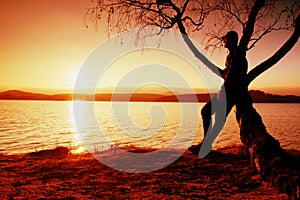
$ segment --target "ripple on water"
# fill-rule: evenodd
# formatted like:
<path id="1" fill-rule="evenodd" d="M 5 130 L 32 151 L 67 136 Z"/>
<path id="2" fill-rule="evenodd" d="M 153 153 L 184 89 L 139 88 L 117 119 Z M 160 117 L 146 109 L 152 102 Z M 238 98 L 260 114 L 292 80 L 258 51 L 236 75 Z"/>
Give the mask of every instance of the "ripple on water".
<path id="1" fill-rule="evenodd" d="M 71 102 L 59 102 L 43 101 L 39 102 L 17 101 L 0 101 L 0 140 L 1 152 L 10 153 L 22 153 L 35 150 L 35 148 L 54 148 L 57 144 L 78 149 L 82 146 L 80 138 L 77 138 L 75 131 L 77 127 L 72 123 L 72 106 Z M 112 143 L 131 144 L 135 143 L 138 146 L 159 148 L 164 146 L 174 139 L 180 125 L 180 112 L 175 104 L 163 103 L 167 116 L 163 129 L 154 125 L 147 127 L 151 121 L 148 110 L 155 103 L 138 103 L 132 102 L 130 114 L 134 116 L 134 122 L 138 125 L 146 126 L 141 129 L 141 134 L 145 133 L 145 135 L 130 135 L 117 126 L 113 117 L 111 108 L 106 102 L 96 102 L 95 105 L 97 118 L 104 135 L 100 136 L 93 126 L 86 129 L 90 133 L 85 138 L 90 144 L 90 149 L 103 149 L 108 148 L 111 144 L 106 143 L 107 137 Z M 283 147 L 299 149 L 300 133 L 300 104 L 255 104 L 255 107 L 261 115 L 269 133 L 281 142 Z M 234 112 L 231 112 L 222 131 L 219 135 L 215 143 L 215 148 L 223 147 L 234 144 L 240 143 L 239 129 L 236 121 Z M 188 139 L 185 134 L 178 136 L 177 144 L 179 149 Z M 197 136 L 199 142 L 203 136 L 201 117 L 200 119 Z M 195 119 L 191 117 L 186 122 L 186 134 L 190 133 L 189 127 Z M 120 123 L 125 126 L 130 126 L 132 122 L 123 119 L 121 114 Z M 199 112 L 201 108 L 204 104 L 199 104 Z M 158 128 L 159 132 L 154 132 Z M 148 131 L 151 131 L 151 136 Z"/>

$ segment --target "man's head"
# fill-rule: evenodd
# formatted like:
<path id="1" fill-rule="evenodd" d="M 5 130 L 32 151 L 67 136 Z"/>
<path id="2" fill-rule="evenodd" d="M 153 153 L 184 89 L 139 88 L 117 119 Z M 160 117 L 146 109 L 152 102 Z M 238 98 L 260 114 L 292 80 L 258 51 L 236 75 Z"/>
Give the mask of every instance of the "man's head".
<path id="1" fill-rule="evenodd" d="M 238 33 L 234 31 L 228 31 L 226 35 L 221 37 L 223 42 L 224 42 L 224 47 L 229 49 L 234 48 L 237 46 L 238 42 Z"/>

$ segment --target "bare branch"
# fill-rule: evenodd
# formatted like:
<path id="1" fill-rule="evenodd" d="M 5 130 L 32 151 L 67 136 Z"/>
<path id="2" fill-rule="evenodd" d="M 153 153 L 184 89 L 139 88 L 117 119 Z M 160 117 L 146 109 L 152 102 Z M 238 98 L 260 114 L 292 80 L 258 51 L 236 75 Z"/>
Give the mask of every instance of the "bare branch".
<path id="1" fill-rule="evenodd" d="M 181 13 L 185 13 L 185 11 L 190 1 L 191 0 L 186 0 L 181 11 Z"/>
<path id="2" fill-rule="evenodd" d="M 188 20 L 195 26 L 197 27 L 202 25 L 204 23 L 201 21 L 195 22 L 191 17 L 187 16 L 186 15 L 183 19 L 182 17 L 182 21 L 185 22 Z"/>
<path id="3" fill-rule="evenodd" d="M 230 17 L 234 17 L 236 21 L 242 25 L 243 27 L 245 24 L 245 22 L 243 22 L 240 16 L 240 14 L 237 8 L 236 7 L 236 5 L 234 4 L 236 9 L 237 11 L 237 13 L 234 13 L 230 7 L 230 5 L 226 4 L 224 5 L 226 6 L 222 5 L 218 5 L 216 8 L 217 10 L 224 11 L 224 12 L 229 14 Z M 225 15 L 226 17 L 226 14 Z"/>
<path id="4" fill-rule="evenodd" d="M 257 15 L 260 10 L 264 5 L 265 4 L 265 0 L 256 0 L 252 7 L 252 8 L 248 16 L 248 19 L 245 27 L 243 31 L 243 34 L 240 40 L 239 45 L 240 49 L 245 52 L 247 51 L 247 47 L 253 33 L 254 29 L 255 22 Z"/>
<path id="5" fill-rule="evenodd" d="M 293 47 L 297 42 L 300 35 L 300 10 L 299 13 L 295 21 L 294 30 L 292 34 L 288 40 L 284 43 L 280 49 L 275 52 L 272 56 L 265 61 L 260 64 L 250 71 L 247 76 L 247 83 L 249 84 L 258 76 L 273 66 L 287 54 Z"/>
<path id="6" fill-rule="evenodd" d="M 209 68 L 212 72 L 221 77 L 221 73 L 222 69 L 221 69 L 215 65 L 202 54 L 197 48 L 188 36 L 184 26 L 181 20 L 178 20 L 177 23 L 179 29 L 185 42 L 189 48 L 193 53 L 195 57 L 199 59 L 203 64 Z"/>
<path id="7" fill-rule="evenodd" d="M 184 40 L 189 48 L 198 59 L 207 64 L 209 69 L 218 74 L 220 69 L 208 60 L 204 60 L 203 56 L 195 46 L 189 37 L 189 33 L 201 31 L 202 33 L 206 32 L 202 38 L 202 44 L 206 43 L 206 49 L 211 49 L 215 50 L 221 46 L 221 41 L 220 36 L 229 30 L 235 30 L 239 28 L 243 33 L 239 43 L 240 49 L 245 52 L 255 47 L 258 42 L 268 34 L 277 30 L 291 30 L 291 21 L 295 19 L 295 14 L 299 9 L 299 0 L 290 0 L 288 4 L 283 0 L 218 0 L 214 1 L 206 0 L 112 0 L 96 0 L 95 7 L 89 8 L 85 17 L 85 21 L 92 20 L 97 25 L 100 21 L 103 28 L 103 20 L 106 20 L 106 30 L 108 33 L 113 32 L 118 32 L 135 28 L 156 27 L 179 30 L 182 34 Z M 254 78 L 249 78 L 250 82 L 267 67 L 260 67 L 265 66 L 271 67 L 270 64 L 261 64 L 258 68 L 251 72 L 249 76 Z M 269 63 L 276 64 L 275 60 L 284 55 L 280 52 L 278 58 L 274 59 Z M 297 41 L 290 38 L 289 44 Z M 211 22 L 215 16 L 215 23 Z M 206 18 L 210 18 L 207 22 Z M 287 51 L 287 47 L 283 47 Z"/>

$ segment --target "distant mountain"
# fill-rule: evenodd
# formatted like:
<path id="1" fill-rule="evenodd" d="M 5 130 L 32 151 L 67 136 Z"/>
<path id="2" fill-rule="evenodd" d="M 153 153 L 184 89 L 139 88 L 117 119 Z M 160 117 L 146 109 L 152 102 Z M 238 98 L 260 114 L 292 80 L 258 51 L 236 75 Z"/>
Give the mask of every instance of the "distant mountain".
<path id="1" fill-rule="evenodd" d="M 162 102 L 191 102 L 195 102 L 195 96 L 198 102 L 205 102 L 209 101 L 210 97 L 210 94 L 179 94 L 177 95 L 170 95 L 164 96 L 158 99 L 157 101 Z"/>
<path id="2" fill-rule="evenodd" d="M 91 95 L 79 94 L 75 95 L 74 100 L 85 100 L 108 101 L 124 101 L 149 102 L 196 102 L 194 94 L 178 94 L 176 95 L 171 92 L 168 92 L 163 94 L 144 93 L 126 94 L 111 94 L 107 93 Z M 28 92 L 17 90 L 11 90 L 0 93 L 0 99 L 3 100 L 50 100 L 61 101 L 72 100 L 74 94 L 57 94 L 51 95 L 35 93 Z M 255 90 L 251 90 L 250 93 L 253 98 L 253 101 L 259 103 L 300 103 L 300 97 L 292 95 L 284 95 L 286 96 L 264 93 L 263 91 Z M 210 98 L 210 94 L 196 94 L 197 102 L 207 102 Z"/>
<path id="3" fill-rule="evenodd" d="M 262 91 L 256 90 L 250 90 L 249 92 L 253 99 L 253 102 L 258 103 L 300 103 L 300 98 L 299 96 L 289 95 L 279 95 L 269 94 Z M 184 94 L 180 95 L 176 95 L 178 96 L 173 95 L 169 95 L 158 99 L 158 101 L 167 102 L 178 102 L 177 97 L 182 102 L 193 102 L 194 98 L 193 94 Z M 210 95 L 208 94 L 196 94 L 198 102 L 206 102 L 210 99 Z"/>
<path id="4" fill-rule="evenodd" d="M 66 100 L 72 100 L 72 95 L 70 94 L 58 94 L 50 95 L 35 93 L 28 92 L 16 90 L 11 90 L 7 91 L 0 93 L 0 99 L 5 100 L 55 100 L 59 101 Z"/>
<path id="5" fill-rule="evenodd" d="M 278 95 L 266 93 L 262 91 L 258 90 L 251 90 L 249 91 L 252 97 L 254 102 L 259 103 L 300 103 L 300 98 L 299 96 L 289 95 Z"/>
<path id="6" fill-rule="evenodd" d="M 165 95 L 157 94 L 150 94 L 136 93 L 134 94 L 96 94 L 95 96 L 95 100 L 98 101 L 129 101 L 146 102 L 156 102 L 158 99 L 163 97 Z"/>

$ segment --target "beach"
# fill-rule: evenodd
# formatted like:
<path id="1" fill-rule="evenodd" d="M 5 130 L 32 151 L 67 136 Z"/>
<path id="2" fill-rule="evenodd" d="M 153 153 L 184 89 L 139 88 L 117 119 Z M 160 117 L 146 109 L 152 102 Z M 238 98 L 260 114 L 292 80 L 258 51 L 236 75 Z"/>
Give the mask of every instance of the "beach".
<path id="1" fill-rule="evenodd" d="M 202 159 L 187 151 L 173 163 L 168 166 L 158 170 L 146 173 L 127 173 L 113 169 L 96 160 L 91 153 L 71 154 L 65 151 L 58 151 L 52 150 L 20 155 L 8 155 L 0 154 L 0 199 L 291 199 L 285 194 L 281 194 L 267 182 L 263 180 L 258 173 L 253 170 L 246 157 L 244 149 L 240 146 L 235 146 L 212 151 L 209 155 Z M 293 150 L 288 150 L 289 154 L 293 156 L 297 162 L 295 164 L 299 166 L 300 152 Z M 114 154 L 115 149 L 110 149 L 103 153 L 108 157 Z M 138 149 L 126 149 L 138 153 L 145 153 L 145 151 Z M 130 157 L 124 158 L 130 162 Z"/>

